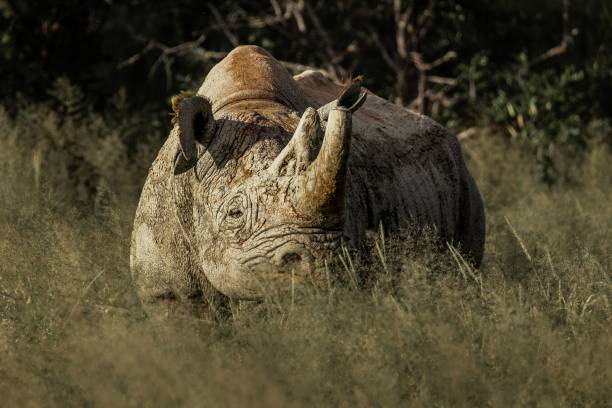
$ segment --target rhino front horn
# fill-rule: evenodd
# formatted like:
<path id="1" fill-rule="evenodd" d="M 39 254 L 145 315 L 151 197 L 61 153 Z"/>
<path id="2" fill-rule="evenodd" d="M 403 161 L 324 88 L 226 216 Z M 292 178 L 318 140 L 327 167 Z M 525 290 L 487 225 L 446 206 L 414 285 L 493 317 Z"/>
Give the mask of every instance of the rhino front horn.
<path id="1" fill-rule="evenodd" d="M 214 133 L 215 123 L 212 112 L 211 104 L 204 98 L 198 95 L 185 97 L 179 96 L 179 101 L 173 101 L 176 115 L 175 119 L 177 126 L 179 145 L 175 157 L 174 174 L 180 174 L 194 167 L 198 158 L 198 144 L 202 145 L 206 145 Z"/>
<path id="2" fill-rule="evenodd" d="M 345 192 L 347 173 L 347 164 L 349 153 L 351 133 L 351 111 L 343 107 L 336 107 L 330 111 L 323 141 L 321 148 L 316 158 L 300 176 L 296 193 L 295 205 L 301 213 L 312 218 L 318 218 L 317 222 L 330 227 L 339 225 L 343 220 Z"/>

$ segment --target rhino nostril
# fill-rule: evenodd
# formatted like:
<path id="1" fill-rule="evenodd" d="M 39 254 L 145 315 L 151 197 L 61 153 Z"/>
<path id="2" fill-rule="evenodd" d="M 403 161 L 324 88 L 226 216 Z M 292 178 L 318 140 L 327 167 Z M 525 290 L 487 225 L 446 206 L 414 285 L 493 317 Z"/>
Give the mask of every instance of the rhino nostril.
<path id="1" fill-rule="evenodd" d="M 283 273 L 294 273 L 298 275 L 308 275 L 313 267 L 313 259 L 310 253 L 302 245 L 288 245 L 276 254 L 275 258 L 275 262 L 278 272 Z"/>
<path id="2" fill-rule="evenodd" d="M 287 253 L 282 256 L 281 261 L 282 266 L 287 267 L 293 267 L 297 266 L 301 263 L 302 259 L 302 257 L 299 253 L 293 252 L 289 252 L 291 253 Z"/>

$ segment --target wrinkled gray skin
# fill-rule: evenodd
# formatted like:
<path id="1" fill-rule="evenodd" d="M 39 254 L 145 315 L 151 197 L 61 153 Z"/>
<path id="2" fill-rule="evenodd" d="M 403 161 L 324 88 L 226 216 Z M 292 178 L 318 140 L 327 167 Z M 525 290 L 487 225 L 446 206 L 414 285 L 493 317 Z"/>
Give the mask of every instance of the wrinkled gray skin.
<path id="1" fill-rule="evenodd" d="M 344 241 L 356 247 L 363 243 L 367 230 L 376 230 L 381 222 L 388 233 L 413 224 L 435 226 L 443 240 L 459 246 L 463 254 L 478 266 L 482 259 L 485 234 L 483 204 L 477 188 L 466 167 L 456 138 L 434 121 L 403 109 L 367 91 L 367 99 L 363 105 L 336 107 L 343 88 L 311 70 L 293 78 L 270 54 L 256 46 L 239 46 L 211 70 L 195 97 L 185 99 L 178 106 L 178 120 L 149 171 L 136 213 L 131 248 L 131 270 L 142 301 L 151 306 L 163 298 L 179 301 L 214 296 L 217 292 L 236 299 L 253 299 L 262 296 L 262 287 L 271 282 L 291 286 L 291 279 L 321 280 L 322 261 Z"/>

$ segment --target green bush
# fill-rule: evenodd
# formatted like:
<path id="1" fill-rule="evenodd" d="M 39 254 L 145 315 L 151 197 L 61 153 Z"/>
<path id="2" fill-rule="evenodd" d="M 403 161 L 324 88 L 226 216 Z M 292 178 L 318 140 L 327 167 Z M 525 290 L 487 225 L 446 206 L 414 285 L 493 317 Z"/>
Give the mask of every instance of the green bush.
<path id="1" fill-rule="evenodd" d="M 591 100 L 592 95 L 588 92 L 590 77 L 583 71 L 571 65 L 559 73 L 551 70 L 537 71 L 524 54 L 512 65 L 513 69 L 492 73 L 486 81 L 482 80 L 492 70 L 489 66 L 487 57 L 483 55 L 477 57 L 464 69 L 466 81 L 473 81 L 475 85 L 472 91 L 472 104 L 479 107 L 477 120 L 479 126 L 499 129 L 513 141 L 528 148 L 534 155 L 536 175 L 547 185 L 567 181 L 572 171 L 565 157 L 571 157 L 579 161 L 587 147 L 594 139 L 610 141 L 611 130 L 609 119 L 598 119 L 592 112 L 597 109 L 597 103 Z"/>

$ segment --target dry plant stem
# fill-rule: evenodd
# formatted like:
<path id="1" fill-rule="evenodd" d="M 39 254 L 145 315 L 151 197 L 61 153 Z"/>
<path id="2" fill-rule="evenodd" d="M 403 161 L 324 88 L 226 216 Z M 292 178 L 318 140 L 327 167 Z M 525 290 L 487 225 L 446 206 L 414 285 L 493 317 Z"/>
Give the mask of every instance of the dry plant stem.
<path id="1" fill-rule="evenodd" d="M 530 263 L 532 262 L 532 258 L 524 242 L 519 235 L 507 217 L 503 217 L 506 223 L 510 229 L 513 235 L 516 239 L 520 246 L 527 259 Z"/>

